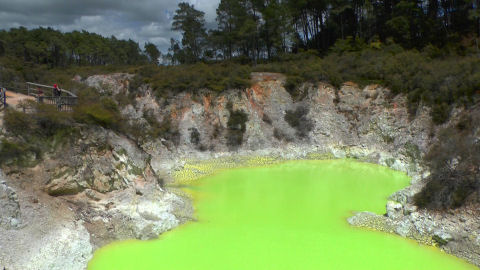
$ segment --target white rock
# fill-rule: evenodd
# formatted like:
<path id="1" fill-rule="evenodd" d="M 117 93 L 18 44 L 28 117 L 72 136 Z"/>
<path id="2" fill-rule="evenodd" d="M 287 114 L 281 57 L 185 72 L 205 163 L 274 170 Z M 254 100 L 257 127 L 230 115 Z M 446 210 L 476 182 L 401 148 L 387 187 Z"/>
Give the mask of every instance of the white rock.
<path id="1" fill-rule="evenodd" d="M 386 205 L 387 216 L 394 219 L 399 218 L 403 216 L 403 205 L 397 202 L 392 201 L 388 201 Z"/>

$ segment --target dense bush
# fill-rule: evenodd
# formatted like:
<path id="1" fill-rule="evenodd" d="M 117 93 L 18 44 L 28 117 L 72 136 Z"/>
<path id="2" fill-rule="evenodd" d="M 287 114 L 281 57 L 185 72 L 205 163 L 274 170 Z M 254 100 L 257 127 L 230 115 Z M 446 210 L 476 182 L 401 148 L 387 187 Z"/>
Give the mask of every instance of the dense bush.
<path id="1" fill-rule="evenodd" d="M 66 113 L 62 113 L 58 112 L 56 106 L 43 104 L 37 104 L 35 110 L 35 112 L 32 116 L 38 126 L 36 130 L 42 133 L 41 135 L 45 137 L 49 137 L 53 136 L 63 130 L 69 129 L 72 125 L 72 120 L 70 114 Z"/>
<path id="2" fill-rule="evenodd" d="M 285 141 L 289 142 L 293 141 L 293 138 L 287 134 L 283 132 L 279 129 L 278 128 L 274 128 L 273 133 L 273 135 L 277 140 L 281 141 Z"/>
<path id="3" fill-rule="evenodd" d="M 30 164 L 42 156 L 43 153 L 67 141 L 76 134 L 73 128 L 73 121 L 70 114 L 57 111 L 56 106 L 52 105 L 30 103 L 32 112 L 26 113 L 9 109 L 5 111 L 4 120 L 4 125 L 6 130 L 13 140 L 3 140 L 0 151 L 0 163 L 8 162 L 12 164 L 25 166 Z"/>
<path id="4" fill-rule="evenodd" d="M 473 202 L 480 202 L 480 143 L 476 133 L 474 123 L 479 123 L 480 119 L 480 112 L 473 116 L 464 116 L 454 125 L 448 127 L 439 134 L 438 141 L 431 148 L 425 159 L 430 169 L 431 174 L 425 187 L 414 197 L 414 201 L 417 206 L 432 209 L 446 209 L 459 207 L 470 201 Z"/>
<path id="5" fill-rule="evenodd" d="M 249 66 L 236 64 L 228 62 L 213 64 L 198 63 L 189 65 L 173 66 L 146 66 L 139 69 L 137 76 L 133 81 L 132 88 L 137 87 L 142 83 L 150 83 L 152 86 L 157 96 L 164 96 L 169 93 L 173 92 L 188 91 L 194 92 L 201 89 L 208 89 L 218 92 L 229 89 L 243 89 L 250 86 L 249 78 L 251 70 Z"/>
<path id="6" fill-rule="evenodd" d="M 0 163 L 3 163 L 9 160 L 22 158 L 24 154 L 26 149 L 23 145 L 19 145 L 11 142 L 7 140 L 3 139 L 0 144 Z"/>
<path id="7" fill-rule="evenodd" d="M 74 116 L 75 121 L 82 123 L 99 125 L 107 128 L 120 129 L 123 121 L 116 103 L 110 97 L 101 96 L 94 88 L 89 88 L 79 93 L 78 104 L 74 109 L 73 118 Z"/>
<path id="8" fill-rule="evenodd" d="M 28 144 L 22 143 L 13 142 L 5 139 L 0 140 L 0 166 L 7 163 L 11 165 L 27 166 L 32 163 L 31 156 L 33 156 L 33 159 L 37 159 L 40 154 L 40 150 Z"/>
<path id="9" fill-rule="evenodd" d="M 96 103 L 92 104 L 85 104 L 77 107 L 74 116 L 76 121 L 88 124 L 96 124 L 105 127 L 112 127 L 118 124 L 118 119 L 115 114 L 117 113 L 107 109 L 103 107 L 101 103 Z"/>
<path id="10" fill-rule="evenodd" d="M 4 120 L 3 118 L 4 124 L 6 129 L 16 135 L 26 134 L 30 134 L 32 133 L 33 125 L 32 119 L 27 114 L 11 109 L 7 109 L 4 115 Z"/>
<path id="11" fill-rule="evenodd" d="M 26 138 L 33 136 L 43 138 L 51 137 L 63 130 L 71 128 L 72 124 L 72 119 L 70 114 L 66 113 L 58 112 L 56 106 L 44 104 L 30 103 L 32 113 L 27 113 L 16 111 L 12 109 L 8 109 L 5 113 L 4 117 L 4 121 L 6 129 L 16 135 L 22 136 Z"/>
<path id="12" fill-rule="evenodd" d="M 190 142 L 195 145 L 198 146 L 200 142 L 200 134 L 196 128 L 191 128 L 189 129 L 190 133 Z"/>
<path id="13" fill-rule="evenodd" d="M 299 137 L 303 138 L 307 137 L 309 132 L 313 129 L 313 124 L 312 120 L 307 117 L 309 111 L 307 107 L 302 106 L 298 106 L 295 111 L 291 110 L 287 110 L 285 115 L 284 118 L 287 123 L 292 127 L 296 129 L 296 133 Z"/>
<path id="14" fill-rule="evenodd" d="M 178 145 L 180 140 L 180 133 L 177 126 L 173 124 L 169 117 L 164 117 L 163 121 L 158 121 L 157 119 L 151 110 L 143 112 L 143 118 L 147 121 L 148 125 L 147 127 L 143 126 L 138 126 L 134 125 L 125 127 L 124 132 L 133 135 L 134 138 L 140 138 L 145 139 L 146 137 L 157 138 L 162 138 L 172 142 L 176 145 Z"/>
<path id="15" fill-rule="evenodd" d="M 200 133 L 197 128 L 189 128 L 190 134 L 190 142 L 195 145 L 196 149 L 200 150 L 201 151 L 205 151 L 207 150 L 207 146 L 201 143 L 201 137 Z"/>
<path id="16" fill-rule="evenodd" d="M 227 123 L 228 132 L 227 133 L 227 145 L 233 148 L 240 146 L 243 142 L 243 136 L 246 130 L 246 123 L 248 120 L 248 115 L 242 110 L 233 110 L 233 107 L 231 103 L 227 103 L 227 107 L 230 113 L 229 119 Z"/>

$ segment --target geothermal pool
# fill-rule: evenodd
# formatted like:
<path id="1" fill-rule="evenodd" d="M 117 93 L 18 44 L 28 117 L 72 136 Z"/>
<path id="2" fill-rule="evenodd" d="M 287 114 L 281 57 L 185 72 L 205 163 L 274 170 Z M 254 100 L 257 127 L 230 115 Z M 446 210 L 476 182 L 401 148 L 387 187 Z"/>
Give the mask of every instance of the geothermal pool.
<path id="1" fill-rule="evenodd" d="M 420 245 L 415 242 L 393 235 L 349 226 L 345 219 L 357 211 L 369 211 L 384 214 L 387 196 L 408 185 L 409 179 L 406 175 L 380 166 L 344 160 L 332 161 L 296 161 L 267 167 L 236 169 L 199 180 L 197 185 L 188 188 L 195 198 L 195 208 L 198 221 L 188 223 L 160 236 L 158 240 L 148 241 L 126 241 L 111 244 L 97 251 L 88 266 L 88 270 L 129 270 L 136 269 L 167 270 L 262 269 L 280 270 L 285 269 L 340 269 L 437 270 L 446 269 L 459 270 L 476 268 L 435 248 Z"/>

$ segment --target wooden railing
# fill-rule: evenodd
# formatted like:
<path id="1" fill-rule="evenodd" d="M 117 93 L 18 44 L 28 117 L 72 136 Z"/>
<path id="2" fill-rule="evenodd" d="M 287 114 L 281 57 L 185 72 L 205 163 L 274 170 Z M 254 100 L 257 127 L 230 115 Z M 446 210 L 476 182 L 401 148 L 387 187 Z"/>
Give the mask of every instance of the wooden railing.
<path id="1" fill-rule="evenodd" d="M 61 111 L 73 111 L 73 105 L 74 107 L 77 103 L 77 97 L 63 96 L 56 97 L 52 96 L 38 96 L 37 98 L 37 102 L 47 104 L 56 105 L 58 110 Z"/>

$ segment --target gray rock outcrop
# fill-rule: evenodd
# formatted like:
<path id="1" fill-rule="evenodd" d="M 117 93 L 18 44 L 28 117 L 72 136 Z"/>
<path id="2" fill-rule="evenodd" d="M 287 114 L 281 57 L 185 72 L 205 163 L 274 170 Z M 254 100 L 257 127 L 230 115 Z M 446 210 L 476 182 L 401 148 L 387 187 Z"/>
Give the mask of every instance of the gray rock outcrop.
<path id="1" fill-rule="evenodd" d="M 16 228 L 21 224 L 20 217 L 21 217 L 20 212 L 20 207 L 18 197 L 15 191 L 10 187 L 9 187 L 5 181 L 5 177 L 0 170 L 0 227 L 7 229 L 11 229 Z"/>

